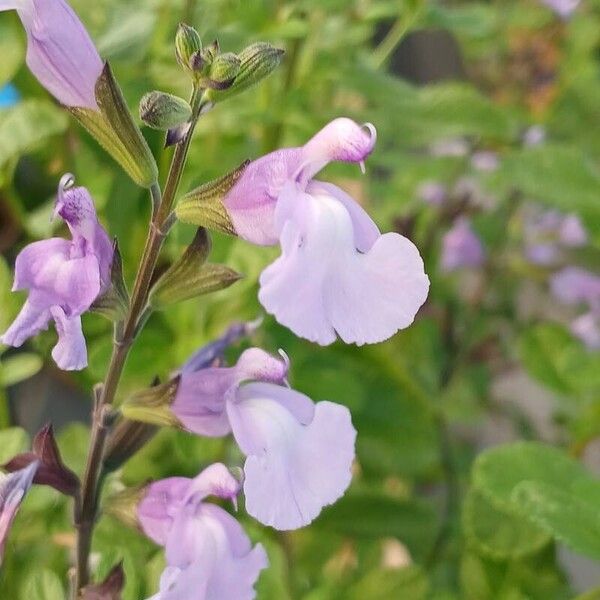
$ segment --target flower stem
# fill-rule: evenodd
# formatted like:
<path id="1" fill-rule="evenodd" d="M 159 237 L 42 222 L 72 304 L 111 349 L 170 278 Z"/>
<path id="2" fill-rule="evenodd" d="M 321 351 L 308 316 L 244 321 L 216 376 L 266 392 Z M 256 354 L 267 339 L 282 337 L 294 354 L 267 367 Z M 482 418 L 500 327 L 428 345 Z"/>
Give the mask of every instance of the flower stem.
<path id="1" fill-rule="evenodd" d="M 153 210 L 146 241 L 134 283 L 129 309 L 123 322 L 116 325 L 112 354 L 104 382 L 99 388 L 94 402 L 91 440 L 80 493 L 75 503 L 74 518 L 77 534 L 76 590 L 81 590 L 89 581 L 89 561 L 93 532 L 98 513 L 98 500 L 100 496 L 102 461 L 109 429 L 106 417 L 108 409 L 113 403 L 129 352 L 139 329 L 138 324 L 146 309 L 150 287 L 160 251 L 167 232 L 167 228 L 196 124 L 201 112 L 201 101 L 203 90 L 195 86 L 191 102 L 193 109 L 192 125 L 185 138 L 176 146 L 163 194 L 156 182 L 150 189 L 153 205 Z"/>

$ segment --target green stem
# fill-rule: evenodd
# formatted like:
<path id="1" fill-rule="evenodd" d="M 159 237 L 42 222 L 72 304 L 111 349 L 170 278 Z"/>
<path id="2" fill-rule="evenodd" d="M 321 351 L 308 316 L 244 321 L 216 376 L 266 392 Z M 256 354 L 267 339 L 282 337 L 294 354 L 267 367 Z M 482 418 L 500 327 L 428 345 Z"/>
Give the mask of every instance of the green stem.
<path id="1" fill-rule="evenodd" d="M 371 63 L 374 69 L 378 69 L 382 67 L 410 29 L 417 17 L 424 3 L 423 0 L 416 0 L 414 7 L 405 14 L 401 15 L 396 21 L 384 39 L 374 51 L 371 56 Z"/>
<path id="2" fill-rule="evenodd" d="M 139 330 L 139 322 L 146 309 L 150 287 L 162 244 L 167 233 L 166 228 L 174 203 L 197 120 L 200 116 L 201 106 L 202 90 L 195 85 L 191 102 L 193 109 L 192 126 L 183 141 L 176 146 L 162 196 L 158 184 L 153 184 L 150 191 L 154 207 L 146 241 L 134 283 L 129 309 L 123 323 L 119 323 L 116 327 L 112 354 L 104 383 L 101 387 L 94 405 L 91 441 L 80 494 L 75 503 L 75 522 L 77 533 L 76 589 L 79 590 L 89 582 L 89 557 L 94 527 L 98 512 L 98 499 L 100 495 L 102 460 L 109 429 L 106 420 L 106 410 L 114 401 L 120 379 L 123 372 L 129 351 Z"/>

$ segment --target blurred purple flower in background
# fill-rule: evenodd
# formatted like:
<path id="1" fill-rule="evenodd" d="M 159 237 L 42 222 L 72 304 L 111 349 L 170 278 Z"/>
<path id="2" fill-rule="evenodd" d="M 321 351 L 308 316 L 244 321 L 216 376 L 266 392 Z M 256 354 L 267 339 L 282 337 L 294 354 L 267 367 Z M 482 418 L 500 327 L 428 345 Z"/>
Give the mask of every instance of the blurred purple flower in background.
<path id="1" fill-rule="evenodd" d="M 566 304 L 586 304 L 591 307 L 596 307 L 600 308 L 600 276 L 579 267 L 569 266 L 556 273 L 551 277 L 550 284 L 551 290 L 554 296 L 560 301 Z"/>
<path id="2" fill-rule="evenodd" d="M 531 147 L 543 144 L 546 139 L 546 131 L 543 126 L 538 124 L 539 125 L 533 125 L 526 130 L 523 135 L 523 142 L 524 146 Z"/>
<path id="3" fill-rule="evenodd" d="M 32 243 L 25 247 L 16 258 L 13 290 L 28 290 L 28 297 L 21 311 L 7 331 L 0 338 L 1 343 L 17 347 L 22 345 L 25 340 L 46 329 L 50 320 L 54 320 L 58 336 L 58 342 L 53 349 L 52 356 L 62 370 L 78 370 L 87 366 L 87 351 L 81 325 L 81 314 L 88 310 L 96 298 L 109 287 L 113 251 L 111 241 L 98 221 L 93 201 L 87 190 L 81 187 L 65 189 L 66 182 L 71 180 L 73 176 L 66 176 L 61 180 L 54 214 L 62 217 L 71 231 L 72 239 L 53 238 Z"/>
<path id="4" fill-rule="evenodd" d="M 477 234 L 473 231 L 470 220 L 465 217 L 459 217 L 454 223 L 450 230 L 443 236 L 442 243 L 441 266 L 442 270 L 448 272 L 465 267 L 478 267 L 482 265 L 485 259 L 485 252 L 481 241 Z"/>
<path id="5" fill-rule="evenodd" d="M 559 16 L 564 19 L 570 17 L 580 3 L 580 0 L 541 0 L 542 3 L 554 11 Z"/>
<path id="6" fill-rule="evenodd" d="M 335 185 L 314 180 L 316 173 L 332 160 L 361 163 L 373 150 L 376 139 L 375 128 L 369 124 L 362 127 L 345 117 L 331 122 L 302 147 L 279 150 L 250 163 L 223 201 L 237 235 L 251 242 L 265 245 L 280 242 L 282 255 L 260 275 L 259 300 L 268 312 L 297 335 L 323 345 L 334 343 L 337 334 L 345 342 L 359 345 L 383 341 L 410 324 L 427 297 L 429 284 L 419 252 L 411 241 L 396 233 L 383 234 L 361 206 Z"/>
<path id="7" fill-rule="evenodd" d="M 281 530 L 296 529 L 311 522 L 325 506 L 331 504 L 341 497 L 350 483 L 356 433 L 347 407 L 325 401 L 315 404 L 306 396 L 285 386 L 289 362 L 271 356 L 258 348 L 252 348 L 242 353 L 235 367 L 217 367 L 182 373 L 176 397 L 170 409 L 185 428 L 200 435 L 221 436 L 232 433 L 242 452 L 246 455 L 244 488 L 247 511 L 258 520 Z"/>
<path id="8" fill-rule="evenodd" d="M 226 499 L 235 500 L 241 486 L 223 464 L 217 463 L 208 467 L 193 479 L 178 477 L 169 478 L 150 484 L 138 506 L 137 515 L 140 525 L 145 533 L 158 544 L 165 546 L 167 566 L 161 577 L 160 590 L 151 600 L 187 600 L 194 598 L 205 600 L 221 600 L 227 598 L 239 600 L 250 600 L 255 597 L 254 586 L 261 570 L 268 566 L 267 554 L 261 544 L 252 547 L 250 540 L 234 517 L 218 506 L 204 502 L 211 495 Z"/>
<path id="9" fill-rule="evenodd" d="M 0 11 L 16 9 L 27 34 L 27 65 L 43 86 L 64 105 L 96 110 L 95 85 L 103 69 L 103 63 L 84 26 L 69 5 L 63 0 L 0 0 Z"/>
<path id="10" fill-rule="evenodd" d="M 572 214 L 566 215 L 554 210 L 540 212 L 536 210 L 531 214 L 525 216 L 524 234 L 525 240 L 525 255 L 530 262 L 542 266 L 550 266 L 557 263 L 561 256 L 561 249 L 580 247 L 586 244 L 588 239 L 587 233 L 578 216 Z"/>
<path id="11" fill-rule="evenodd" d="M 0 88 L 0 109 L 5 108 L 12 106 L 17 103 L 20 99 L 20 95 L 18 91 L 14 85 L 10 84 L 6 84 L 4 87 Z"/>
<path id="12" fill-rule="evenodd" d="M 499 157 L 495 152 L 489 151 L 478 151 L 473 154 L 471 158 L 471 164 L 474 169 L 484 172 L 492 172 L 498 169 L 499 165 Z"/>
<path id="13" fill-rule="evenodd" d="M 445 186 L 440 183 L 433 181 L 427 181 L 419 186 L 417 193 L 418 197 L 424 202 L 432 206 L 442 206 L 447 199 L 448 195 Z"/>
<path id="14" fill-rule="evenodd" d="M 34 462 L 24 468 L 6 475 L 0 475 L 0 561 L 1 563 L 8 534 L 13 521 L 20 506 L 27 492 L 31 486 L 38 467 L 39 462 Z"/>

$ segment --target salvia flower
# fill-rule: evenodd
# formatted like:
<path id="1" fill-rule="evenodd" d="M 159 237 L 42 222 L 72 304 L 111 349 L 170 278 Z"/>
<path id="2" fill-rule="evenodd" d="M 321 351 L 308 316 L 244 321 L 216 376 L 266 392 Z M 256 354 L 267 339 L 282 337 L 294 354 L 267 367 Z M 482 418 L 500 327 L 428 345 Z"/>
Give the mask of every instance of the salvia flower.
<path id="1" fill-rule="evenodd" d="M 113 251 L 110 239 L 98 221 L 92 198 L 84 187 L 65 189 L 70 177 L 64 176 L 59 188 L 55 211 L 68 225 L 73 239 L 53 238 L 32 243 L 25 247 L 16 258 L 13 290 L 28 290 L 28 297 L 21 311 L 7 331 L 0 338 L 1 343 L 17 347 L 22 345 L 25 340 L 46 329 L 50 321 L 54 320 L 59 342 L 53 347 L 52 356 L 59 367 L 64 370 L 78 370 L 87 366 L 87 352 L 81 324 L 81 314 L 88 310 L 96 298 L 108 288 Z"/>
<path id="2" fill-rule="evenodd" d="M 443 236 L 442 245 L 441 266 L 442 270 L 447 272 L 456 270 L 465 267 L 478 267 L 482 265 L 485 259 L 485 253 L 481 240 L 472 228 L 470 221 L 466 217 L 461 217 L 456 220 L 450 230 Z"/>
<path id="3" fill-rule="evenodd" d="M 39 81 L 64 106 L 97 109 L 95 94 L 95 85 L 103 69 L 103 63 L 87 31 L 66 0 L 0 0 L 0 10 L 16 9 L 27 34 L 27 65 Z"/>
<path id="4" fill-rule="evenodd" d="M 397 233 L 382 234 L 362 207 L 335 185 L 312 179 L 330 161 L 362 163 L 373 150 L 376 140 L 376 131 L 372 125 L 360 126 L 346 117 L 331 122 L 302 147 L 279 150 L 250 163 L 224 198 L 223 203 L 236 233 L 252 243 L 267 245 L 280 243 L 283 254 L 260 275 L 259 300 L 269 313 L 296 334 L 325 346 L 334 342 L 337 334 L 346 343 L 366 344 L 383 341 L 412 323 L 416 313 L 427 297 L 429 284 L 419 252 L 412 242 Z"/>
<path id="5" fill-rule="evenodd" d="M 2 559 L 7 537 L 12 523 L 21 504 L 26 494 L 31 486 L 38 467 L 38 462 L 33 462 L 25 468 L 6 475 L 0 475 L 0 562 Z"/>
<path id="6" fill-rule="evenodd" d="M 149 485 L 144 496 L 138 506 L 138 520 L 145 533 L 158 544 L 165 546 L 167 566 L 161 578 L 160 591 L 150 600 L 222 600 L 229 598 L 239 600 L 250 600 L 255 598 L 254 586 L 261 570 L 268 566 L 267 554 L 260 543 L 252 547 L 251 542 L 237 521 L 223 509 L 204 501 L 209 495 L 234 500 L 240 490 L 240 484 L 223 464 L 217 463 L 210 466 L 193 479 L 175 477 L 159 481 Z"/>
<path id="7" fill-rule="evenodd" d="M 285 386 L 288 367 L 287 358 L 278 359 L 257 348 L 252 348 L 242 353 L 235 367 L 217 367 L 182 373 L 177 394 L 171 409 L 184 428 L 199 435 L 222 436 L 232 432 L 241 451 L 246 455 L 244 487 L 247 511 L 259 521 L 282 530 L 299 528 L 311 522 L 325 506 L 331 504 L 341 497 L 350 483 L 356 433 L 347 407 L 325 401 L 314 404 L 310 398 Z"/>

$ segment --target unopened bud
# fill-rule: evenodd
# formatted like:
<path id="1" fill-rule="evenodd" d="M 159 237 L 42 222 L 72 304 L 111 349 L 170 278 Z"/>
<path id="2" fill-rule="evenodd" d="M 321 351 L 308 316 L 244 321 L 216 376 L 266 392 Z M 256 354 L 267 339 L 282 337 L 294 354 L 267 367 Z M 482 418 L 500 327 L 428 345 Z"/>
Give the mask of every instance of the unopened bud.
<path id="1" fill-rule="evenodd" d="M 239 57 L 233 53 L 225 53 L 217 56 L 214 60 L 211 66 L 207 86 L 213 89 L 225 89 L 231 86 L 234 82 L 241 69 L 241 61 Z"/>
<path id="2" fill-rule="evenodd" d="M 211 64 L 220 53 L 220 46 L 218 40 L 215 40 L 202 51 L 202 57 L 207 64 Z"/>
<path id="3" fill-rule="evenodd" d="M 175 40 L 176 53 L 178 61 L 186 70 L 194 70 L 193 66 L 193 57 L 200 54 L 202 47 L 201 39 L 197 31 L 192 27 L 184 23 L 180 23 L 177 32 Z"/>
<path id="4" fill-rule="evenodd" d="M 192 110 L 189 104 L 185 100 L 173 95 L 158 91 L 154 91 L 145 95 L 140 102 L 140 118 L 145 124 L 154 129 L 167 130 L 178 126 L 186 122 L 191 118 Z"/>
<path id="5" fill-rule="evenodd" d="M 273 72 L 281 62 L 284 51 L 264 42 L 259 42 L 245 48 L 238 56 L 240 63 L 240 68 L 235 80 L 231 86 L 224 90 L 209 90 L 206 95 L 207 99 L 214 101 L 220 101 L 234 95 L 242 92 L 256 84 Z"/>

